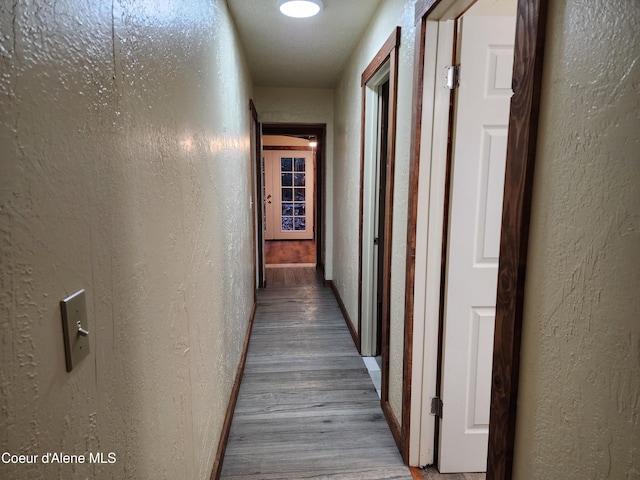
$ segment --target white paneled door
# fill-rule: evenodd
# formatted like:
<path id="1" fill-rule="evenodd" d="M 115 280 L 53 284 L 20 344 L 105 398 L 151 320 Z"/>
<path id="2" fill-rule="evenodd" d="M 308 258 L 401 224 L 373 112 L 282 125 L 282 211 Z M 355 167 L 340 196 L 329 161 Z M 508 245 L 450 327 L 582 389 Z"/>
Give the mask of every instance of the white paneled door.
<path id="1" fill-rule="evenodd" d="M 466 16 L 461 19 L 459 34 L 460 85 L 457 91 L 454 139 L 444 321 L 441 397 L 443 406 L 440 434 L 439 469 L 442 473 L 486 471 L 495 308 L 504 177 L 513 59 L 513 45 L 515 33 L 515 17 L 482 17 Z"/>
<path id="2" fill-rule="evenodd" d="M 265 191 L 264 195 L 265 209 L 265 240 L 280 239 L 314 239 L 314 233 L 314 171 L 313 152 L 306 150 L 265 150 L 264 154 L 265 160 Z"/>

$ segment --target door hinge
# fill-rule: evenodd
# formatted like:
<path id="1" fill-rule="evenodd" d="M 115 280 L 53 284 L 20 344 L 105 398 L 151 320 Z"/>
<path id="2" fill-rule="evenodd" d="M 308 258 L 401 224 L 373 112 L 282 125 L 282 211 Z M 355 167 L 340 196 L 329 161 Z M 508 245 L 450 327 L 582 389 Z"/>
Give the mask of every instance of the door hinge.
<path id="1" fill-rule="evenodd" d="M 455 65 L 453 66 L 449 66 L 445 67 L 445 87 L 451 90 L 458 88 L 460 80 L 460 65 Z"/>
<path id="2" fill-rule="evenodd" d="M 431 400 L 431 415 L 436 416 L 440 418 L 442 418 L 443 414 L 443 404 L 442 400 L 438 397 L 432 397 Z"/>

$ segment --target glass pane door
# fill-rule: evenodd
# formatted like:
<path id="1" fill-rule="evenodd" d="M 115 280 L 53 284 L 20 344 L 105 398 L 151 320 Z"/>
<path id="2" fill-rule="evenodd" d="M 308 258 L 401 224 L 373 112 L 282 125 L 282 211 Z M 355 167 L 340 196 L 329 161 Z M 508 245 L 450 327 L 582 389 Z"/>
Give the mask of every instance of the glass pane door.
<path id="1" fill-rule="evenodd" d="M 267 216 L 271 210 L 271 218 L 266 219 L 266 239 L 313 239 L 313 162 L 312 151 L 266 151 L 267 164 L 266 198 Z M 270 186 L 268 180 L 270 168 L 272 181 Z"/>

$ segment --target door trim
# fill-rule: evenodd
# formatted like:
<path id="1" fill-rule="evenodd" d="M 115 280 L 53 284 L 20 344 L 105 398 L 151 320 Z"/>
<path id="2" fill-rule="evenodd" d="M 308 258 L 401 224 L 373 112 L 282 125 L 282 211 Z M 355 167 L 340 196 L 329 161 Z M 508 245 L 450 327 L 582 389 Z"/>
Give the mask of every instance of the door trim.
<path id="1" fill-rule="evenodd" d="M 277 150 L 288 151 L 286 150 L 295 151 L 314 151 L 313 147 L 295 146 L 264 146 L 262 147 L 263 151 L 270 150 Z"/>
<path id="2" fill-rule="evenodd" d="M 383 256 L 384 271 L 382 293 L 382 329 L 381 406 L 394 438 L 401 452 L 403 440 L 401 424 L 393 412 L 389 403 L 389 321 L 390 303 L 392 226 L 395 156 L 397 97 L 398 57 L 401 28 L 397 26 L 363 72 L 361 78 L 362 100 L 361 125 L 360 160 L 359 268 L 358 277 L 358 337 L 357 348 L 361 353 L 362 309 L 363 281 L 362 277 L 363 269 L 363 197 L 365 150 L 365 131 L 367 84 L 382 67 L 388 62 L 389 66 L 389 97 L 386 182 L 384 224 L 385 235 L 383 247 L 384 251 Z"/>
<path id="3" fill-rule="evenodd" d="M 513 79 L 514 94 L 512 98 L 508 138 L 498 282 L 492 380 L 491 410 L 489 434 L 488 478 L 511 480 L 513 464 L 523 311 L 534 169 L 537 141 L 547 10 L 547 0 L 519 0 L 518 6 Z"/>
<path id="4" fill-rule="evenodd" d="M 264 234 L 264 229 L 262 225 L 263 211 L 262 195 L 263 185 L 260 124 L 258 114 L 252 99 L 249 99 L 249 107 L 251 114 L 251 157 L 253 165 L 252 168 L 252 185 L 254 186 L 253 199 L 254 204 L 253 207 L 254 252 L 255 252 L 253 263 L 256 280 L 256 288 L 254 288 L 254 302 L 257 298 L 257 289 L 265 287 Z"/>
<path id="5" fill-rule="evenodd" d="M 547 0 L 518 0 L 513 77 L 512 83 L 514 92 L 511 102 L 507 151 L 496 308 L 487 473 L 487 478 L 493 480 L 512 480 L 520 351 L 529 227 L 541 88 L 546 20 Z M 407 243 L 403 393 L 402 436 L 404 440 L 400 448 L 404 459 L 408 459 L 410 444 L 412 357 L 413 351 L 415 270 L 418 178 L 419 170 L 424 72 L 425 37 L 428 17 L 449 4 L 440 0 L 418 0 L 415 9 L 417 27 L 416 42 L 416 60 L 414 72 L 412 126 L 413 137 L 411 141 Z"/>
<path id="6" fill-rule="evenodd" d="M 307 136 L 314 136 L 319 140 L 316 149 L 315 174 L 314 185 L 315 216 L 314 219 L 315 231 L 314 236 L 316 244 L 316 268 L 321 270 L 324 279 L 324 212 L 325 206 L 324 202 L 325 192 L 325 174 L 324 170 L 326 150 L 326 124 L 279 123 L 272 123 L 266 124 L 262 123 L 262 135 L 284 135 Z M 262 218 L 259 218 L 260 228 L 264 229 L 264 224 Z"/>

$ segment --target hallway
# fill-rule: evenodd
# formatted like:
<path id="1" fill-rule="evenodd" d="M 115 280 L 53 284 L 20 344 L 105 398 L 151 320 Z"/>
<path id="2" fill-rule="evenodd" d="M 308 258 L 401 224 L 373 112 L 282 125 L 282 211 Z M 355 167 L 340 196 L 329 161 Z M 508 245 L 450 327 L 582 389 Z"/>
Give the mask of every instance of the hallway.
<path id="1" fill-rule="evenodd" d="M 308 281 L 295 287 L 271 285 L 260 292 L 246 364 L 222 469 L 222 479 L 297 479 L 320 478 L 343 479 L 412 479 L 411 474 L 402 461 L 380 408 L 378 396 L 360 356 L 356 350 L 332 291 L 311 275 L 297 275 Z"/>
<path id="2" fill-rule="evenodd" d="M 139 0 L 90 2 L 13 0 L 0 3 L 0 427 L 0 479 L 201 480 L 220 477 L 273 480 L 277 478 L 435 478 L 433 467 L 417 471 L 401 465 L 443 464 L 433 428 L 451 418 L 492 423 L 486 477 L 495 480 L 635 478 L 640 470 L 640 294 L 640 9 L 637 1 L 508 0 L 376 0 L 324 0 L 319 16 L 297 20 L 280 14 L 277 0 Z M 294 195 L 283 216 L 302 218 L 312 214 L 317 264 L 332 288 L 278 268 L 264 268 L 263 147 L 262 137 L 284 132 L 315 136 L 314 196 L 307 197 L 306 171 L 280 167 L 280 199 Z M 470 245 L 471 234 L 451 235 L 456 204 L 475 227 L 471 265 L 483 267 L 498 256 L 498 284 L 486 294 L 499 308 L 466 304 L 467 334 L 445 324 L 454 271 L 470 291 L 490 285 L 461 274 L 450 254 L 459 237 Z M 462 62 L 462 31 L 505 2 L 517 18 L 514 49 L 499 41 L 489 55 L 473 55 L 473 63 L 490 64 L 495 75 L 474 75 Z M 461 94 L 462 85 L 483 88 L 481 96 L 510 98 L 508 123 L 483 121 L 481 138 L 458 144 Z M 346 326 L 369 352 L 382 328 L 370 321 L 381 285 L 385 383 L 379 400 Z M 486 153 L 481 175 L 471 188 L 454 188 L 456 153 Z M 468 380 L 456 393 L 445 393 L 447 379 L 469 379 L 463 374 L 446 374 L 444 352 L 492 385 L 489 391 Z M 487 213 L 486 202 L 497 203 L 502 191 L 502 212 Z M 447 480 L 480 480 L 477 474 L 452 474 Z M 375 180 L 384 169 L 387 186 L 381 193 Z M 442 422 L 430 414 L 432 404 L 442 407 Z M 507 149 L 504 166 L 491 146 Z M 379 240 L 376 256 L 376 223 L 388 234 Z M 445 337 L 460 339 L 460 348 L 448 348 Z M 51 463 L 49 452 L 74 461 Z M 473 361 L 465 363 L 455 354 L 463 349 Z M 466 458 L 455 441 L 452 457 Z M 448 414 L 458 404 L 464 414 Z M 386 138 L 377 128 L 387 122 Z"/>

